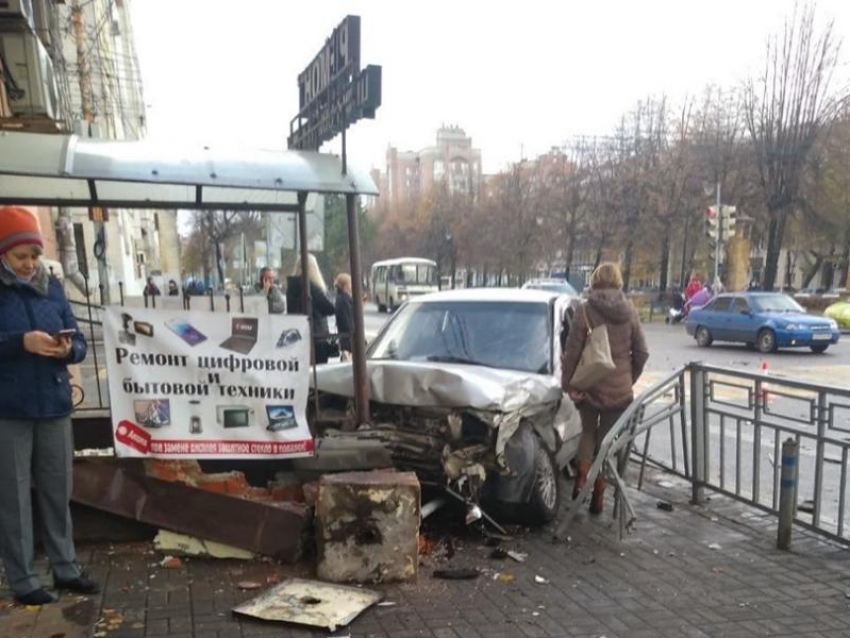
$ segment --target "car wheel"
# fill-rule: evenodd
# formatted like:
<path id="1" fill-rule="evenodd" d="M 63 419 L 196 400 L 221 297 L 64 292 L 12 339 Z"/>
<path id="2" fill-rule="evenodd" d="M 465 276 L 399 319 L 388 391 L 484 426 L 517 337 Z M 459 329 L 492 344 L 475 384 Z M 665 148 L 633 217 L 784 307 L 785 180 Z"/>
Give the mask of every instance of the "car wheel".
<path id="1" fill-rule="evenodd" d="M 378 303 L 378 312 L 380 313 L 384 313 L 388 310 L 387 309 L 386 305 Z"/>
<path id="2" fill-rule="evenodd" d="M 713 338 L 709 330 L 704 326 L 699 326 L 696 331 L 695 337 L 697 344 L 701 347 L 709 347 L 713 342 Z"/>
<path id="3" fill-rule="evenodd" d="M 762 353 L 770 353 L 776 351 L 777 347 L 775 333 L 770 329 L 762 329 L 757 336 L 757 348 Z"/>
<path id="4" fill-rule="evenodd" d="M 828 344 L 817 344 L 819 345 L 814 345 L 810 346 L 811 351 L 818 354 L 824 353 L 827 349 L 829 347 Z"/>
<path id="5" fill-rule="evenodd" d="M 540 440 L 535 437 L 536 441 L 535 462 L 535 475 L 533 488 L 528 505 L 527 519 L 531 524 L 544 525 L 555 519 L 560 503 L 560 496 L 561 488 L 559 478 L 559 474 L 554 456 L 547 450 Z"/>
<path id="6" fill-rule="evenodd" d="M 388 307 L 388 312 L 392 313 L 395 311 L 396 307 L 394 301 L 392 297 L 390 297 Z"/>

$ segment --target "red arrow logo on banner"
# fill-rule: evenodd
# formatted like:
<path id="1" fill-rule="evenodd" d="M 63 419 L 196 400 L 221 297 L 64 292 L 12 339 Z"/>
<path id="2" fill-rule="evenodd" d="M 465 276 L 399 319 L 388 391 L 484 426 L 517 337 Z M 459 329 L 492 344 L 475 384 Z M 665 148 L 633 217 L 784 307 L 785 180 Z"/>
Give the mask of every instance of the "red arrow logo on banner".
<path id="1" fill-rule="evenodd" d="M 124 420 L 119 422 L 115 435 L 116 440 L 145 454 L 149 453 L 152 438 L 149 433 L 130 421 Z"/>

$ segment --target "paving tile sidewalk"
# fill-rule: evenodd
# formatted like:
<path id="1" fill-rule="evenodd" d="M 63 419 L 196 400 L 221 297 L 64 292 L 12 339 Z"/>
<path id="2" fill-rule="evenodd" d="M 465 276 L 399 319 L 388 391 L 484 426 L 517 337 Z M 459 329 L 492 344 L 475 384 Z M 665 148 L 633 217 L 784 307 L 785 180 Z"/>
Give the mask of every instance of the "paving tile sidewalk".
<path id="1" fill-rule="evenodd" d="M 608 502 L 601 518 L 581 514 L 573 524 L 569 544 L 552 544 L 550 530 L 537 531 L 505 546 L 529 554 L 525 563 L 488 558 L 491 550 L 472 534 L 456 541 L 451 567 L 478 567 L 483 573 L 474 581 L 448 581 L 431 578 L 432 558 L 426 558 L 417 583 L 378 587 L 394 605 L 371 608 L 350 624 L 350 636 L 361 638 L 439 638 L 604 637 L 608 638 L 797 636 L 848 638 L 850 628 L 850 552 L 796 529 L 792 552 L 775 550 L 775 519 L 721 497 L 713 497 L 704 508 L 689 506 L 685 488 L 671 490 L 648 484 L 645 492 L 629 491 L 640 520 L 634 534 L 619 542 Z M 232 606 L 259 593 L 239 588 L 250 581 L 268 585 L 288 576 L 312 577 L 313 565 L 282 566 L 275 563 L 188 559 L 178 569 L 159 566 L 162 556 L 146 543 L 82 546 L 81 557 L 92 574 L 104 584 L 104 594 L 95 598 L 63 597 L 59 603 L 36 610 L 0 608 L 0 638 L 141 638 L 157 636 L 175 638 L 304 638 L 329 635 L 326 631 L 233 618 Z M 675 502 L 674 512 L 655 508 L 659 496 Z M 2 590 L 2 602 L 8 603 L 9 591 Z"/>

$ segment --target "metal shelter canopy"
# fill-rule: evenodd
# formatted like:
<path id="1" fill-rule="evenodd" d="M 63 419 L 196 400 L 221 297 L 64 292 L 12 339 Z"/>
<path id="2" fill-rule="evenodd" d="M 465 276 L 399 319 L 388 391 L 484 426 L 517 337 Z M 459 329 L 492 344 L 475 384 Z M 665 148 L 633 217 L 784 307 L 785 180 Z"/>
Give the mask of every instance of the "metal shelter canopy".
<path id="1" fill-rule="evenodd" d="M 85 207 L 276 211 L 299 212 L 295 193 L 331 193 L 349 195 L 377 195 L 378 191 L 369 174 L 347 165 L 345 175 L 341 158 L 311 151 L 221 149 L 213 147 L 189 147 L 151 142 L 101 140 L 70 135 L 0 132 L 0 204 Z"/>
<path id="2" fill-rule="evenodd" d="M 148 141 L 123 141 L 101 140 L 70 135 L 0 132 L 0 204 L 141 209 L 171 209 L 272 211 L 297 213 L 302 276 L 307 279 L 308 243 L 306 224 L 306 200 L 309 193 L 345 195 L 354 311 L 353 358 L 356 393 L 355 406 L 359 425 L 369 420 L 369 399 L 366 375 L 362 287 L 356 205 L 356 195 L 378 195 L 378 191 L 369 174 L 355 169 L 336 156 L 311 151 L 265 150 L 246 151 L 206 147 L 194 148 Z M 309 285 L 302 289 L 304 315 L 310 317 L 312 303 Z"/>

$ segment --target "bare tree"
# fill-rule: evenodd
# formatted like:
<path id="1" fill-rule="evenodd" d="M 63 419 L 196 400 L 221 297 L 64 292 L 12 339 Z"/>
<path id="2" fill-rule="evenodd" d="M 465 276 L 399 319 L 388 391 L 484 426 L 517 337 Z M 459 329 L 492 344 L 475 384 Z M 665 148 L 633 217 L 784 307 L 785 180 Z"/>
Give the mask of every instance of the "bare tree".
<path id="1" fill-rule="evenodd" d="M 242 232 L 255 229 L 259 217 L 255 212 L 237 211 L 196 211 L 193 215 L 191 224 L 193 238 L 189 244 L 197 243 L 196 252 L 200 258 L 205 278 L 209 275 L 209 257 L 214 256 L 214 266 L 217 272 L 219 284 L 223 284 L 225 277 L 224 269 L 226 246 L 227 241 L 237 236 Z M 209 249 L 210 242 L 213 250 L 211 255 Z"/>
<path id="2" fill-rule="evenodd" d="M 840 42 L 834 35 L 831 21 L 820 31 L 815 30 L 815 6 L 808 6 L 799 13 L 796 9 L 790 21 L 786 21 L 782 34 L 768 39 L 765 69 L 761 77 L 747 81 L 744 97 L 744 113 L 768 215 L 767 250 L 763 285 L 767 289 L 772 289 L 776 283 L 778 264 L 788 219 L 798 201 L 801 181 L 806 162 L 817 138 L 832 121 L 847 98 L 847 91 L 834 92 L 831 85 L 838 62 Z"/>

